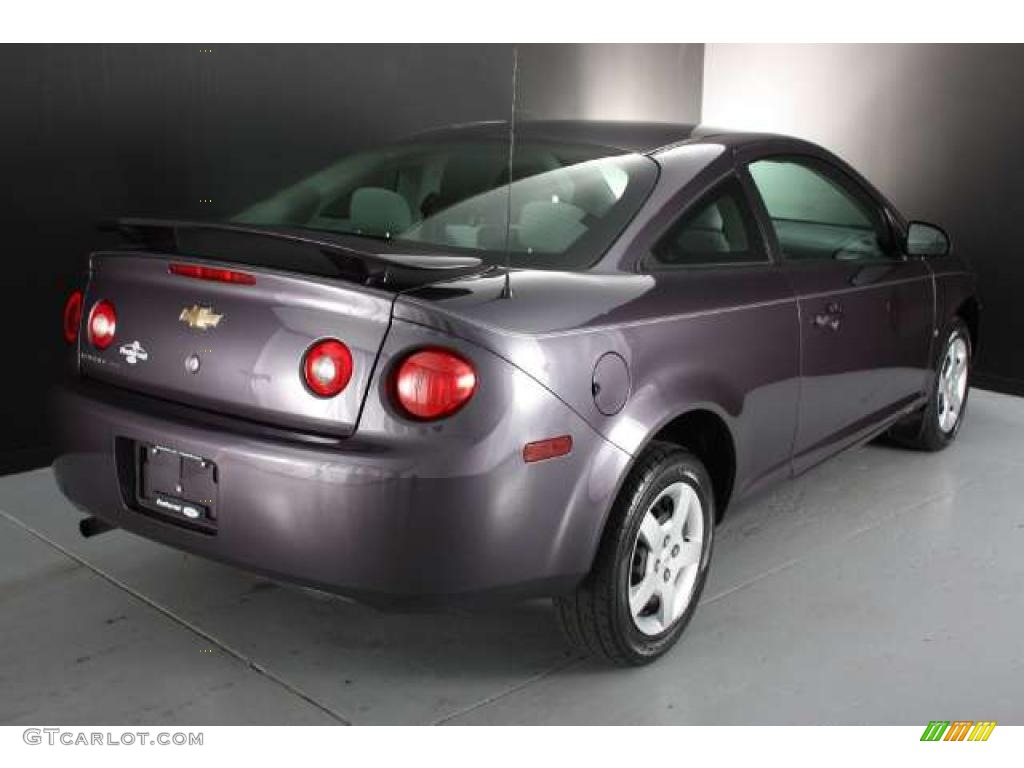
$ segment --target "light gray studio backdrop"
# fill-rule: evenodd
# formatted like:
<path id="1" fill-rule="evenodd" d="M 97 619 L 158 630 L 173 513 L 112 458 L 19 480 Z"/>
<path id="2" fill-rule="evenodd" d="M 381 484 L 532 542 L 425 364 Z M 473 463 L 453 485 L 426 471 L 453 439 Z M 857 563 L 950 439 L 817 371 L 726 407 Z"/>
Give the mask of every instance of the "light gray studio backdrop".
<path id="1" fill-rule="evenodd" d="M 977 269 L 984 308 L 976 385 L 1024 395 L 1024 354 L 1020 353 L 1024 316 L 1018 304 L 1024 288 L 1024 45 L 864 45 L 706 45 L 704 55 L 702 119 L 705 123 L 794 134 L 824 144 L 863 171 L 908 217 L 936 221 L 951 233 L 956 249 L 970 257 Z"/>
<path id="2" fill-rule="evenodd" d="M 546 117 L 699 121 L 716 127 L 787 133 L 821 143 L 856 166 L 909 217 L 938 222 L 950 232 L 957 250 L 969 256 L 978 272 L 985 313 L 975 384 L 1015 394 L 1024 394 L 1024 354 L 1020 353 L 1024 314 L 1018 307 L 1024 286 L 1024 45 L 930 45 L 926 44 L 796 45 L 711 44 L 668 46 L 521 46 L 522 72 L 518 96 L 524 112 Z"/>

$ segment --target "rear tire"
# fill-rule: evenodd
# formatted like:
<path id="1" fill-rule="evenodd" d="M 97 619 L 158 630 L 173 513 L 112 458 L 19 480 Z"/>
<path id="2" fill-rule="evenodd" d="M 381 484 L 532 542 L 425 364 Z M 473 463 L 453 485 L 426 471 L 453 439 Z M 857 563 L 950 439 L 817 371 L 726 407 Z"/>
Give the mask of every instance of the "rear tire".
<path id="1" fill-rule="evenodd" d="M 934 452 L 943 449 L 955 440 L 964 420 L 970 388 L 970 377 L 973 350 L 969 331 L 964 321 L 957 317 L 952 322 L 938 359 L 928 403 L 922 410 L 894 426 L 889 435 L 899 444 L 916 449 Z"/>
<path id="2" fill-rule="evenodd" d="M 712 549 L 715 514 L 711 480 L 703 464 L 692 453 L 667 443 L 655 443 L 646 450 L 630 474 L 613 507 L 592 570 L 571 596 L 555 598 L 556 617 L 568 641 L 579 651 L 598 656 L 619 665 L 641 665 L 656 660 L 677 642 L 697 607 L 706 578 Z"/>

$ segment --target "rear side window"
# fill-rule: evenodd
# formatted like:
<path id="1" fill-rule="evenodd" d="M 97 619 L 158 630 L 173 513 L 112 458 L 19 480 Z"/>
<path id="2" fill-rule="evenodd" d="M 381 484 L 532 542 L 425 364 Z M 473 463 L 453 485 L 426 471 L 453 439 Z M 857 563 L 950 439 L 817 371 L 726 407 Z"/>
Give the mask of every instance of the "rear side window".
<path id="1" fill-rule="evenodd" d="M 828 260 L 849 261 L 870 260 L 890 257 L 890 236 L 883 217 L 866 193 L 859 191 L 854 183 L 838 170 L 787 158 L 762 160 L 750 164 L 749 171 L 770 218 L 783 254 L 791 260 Z"/>
<path id="2" fill-rule="evenodd" d="M 747 264 L 768 261 L 753 219 L 745 200 L 743 189 L 737 180 L 729 179 L 689 209 L 655 245 L 643 262 L 647 268 L 663 268 Z"/>

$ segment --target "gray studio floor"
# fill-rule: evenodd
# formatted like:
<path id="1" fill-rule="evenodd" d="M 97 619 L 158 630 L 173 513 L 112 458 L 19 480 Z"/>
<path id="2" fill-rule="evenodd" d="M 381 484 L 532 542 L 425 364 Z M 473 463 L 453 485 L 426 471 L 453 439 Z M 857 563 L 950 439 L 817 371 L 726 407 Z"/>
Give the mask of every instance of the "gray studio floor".
<path id="1" fill-rule="evenodd" d="M 613 670 L 566 654 L 545 601 L 498 609 L 411 616 L 390 615 L 213 564 L 116 531 L 87 541 L 77 537 L 77 514 L 59 497 L 49 469 L 0 478 L 0 724 L 210 724 L 463 723 L 924 724 L 933 719 L 987 719 L 1024 724 L 1024 450 L 1024 400 L 975 391 L 960 441 L 942 455 L 927 455 L 871 445 L 834 460 L 794 482 L 731 511 L 722 527 L 704 601 L 681 644 L 659 664 L 639 670 Z"/>

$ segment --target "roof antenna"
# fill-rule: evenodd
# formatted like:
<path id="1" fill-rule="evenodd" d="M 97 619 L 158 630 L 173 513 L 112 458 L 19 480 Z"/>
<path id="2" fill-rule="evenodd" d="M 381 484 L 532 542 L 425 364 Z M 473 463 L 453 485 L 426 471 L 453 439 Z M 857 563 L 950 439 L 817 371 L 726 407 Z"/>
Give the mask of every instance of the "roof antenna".
<path id="1" fill-rule="evenodd" d="M 512 204 L 513 160 L 515 148 L 515 125 L 517 102 L 518 54 L 518 46 L 514 44 L 513 49 L 512 94 L 512 109 L 509 127 L 508 185 L 506 217 L 505 266 L 505 279 L 500 298 L 507 299 L 512 298 L 511 282 L 510 278 L 511 272 L 511 224 Z"/>

